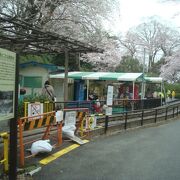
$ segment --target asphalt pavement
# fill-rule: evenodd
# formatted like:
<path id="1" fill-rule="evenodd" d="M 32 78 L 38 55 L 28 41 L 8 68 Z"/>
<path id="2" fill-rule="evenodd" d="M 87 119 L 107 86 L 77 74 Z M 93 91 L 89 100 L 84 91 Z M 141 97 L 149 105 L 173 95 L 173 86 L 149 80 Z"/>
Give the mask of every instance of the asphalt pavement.
<path id="1" fill-rule="evenodd" d="M 109 136 L 100 137 L 89 142 L 55 160 L 47 165 L 43 166 L 41 171 L 37 173 L 33 176 L 33 179 L 38 180 L 180 180 L 180 120 L 176 120 L 159 126 L 128 131 Z"/>

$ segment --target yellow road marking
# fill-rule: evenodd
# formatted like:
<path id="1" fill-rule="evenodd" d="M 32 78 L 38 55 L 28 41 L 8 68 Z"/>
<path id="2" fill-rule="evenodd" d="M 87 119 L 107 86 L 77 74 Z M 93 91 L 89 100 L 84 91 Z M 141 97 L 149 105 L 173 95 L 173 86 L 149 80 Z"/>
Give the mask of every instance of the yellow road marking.
<path id="1" fill-rule="evenodd" d="M 38 162 L 41 163 L 39 164 L 46 165 L 52 161 L 56 159 L 69 152 L 73 150 L 74 149 L 75 149 L 81 145 L 75 144 L 72 145 L 57 152 L 45 158 Z M 83 140 L 84 143 L 90 142 L 87 140 Z"/>

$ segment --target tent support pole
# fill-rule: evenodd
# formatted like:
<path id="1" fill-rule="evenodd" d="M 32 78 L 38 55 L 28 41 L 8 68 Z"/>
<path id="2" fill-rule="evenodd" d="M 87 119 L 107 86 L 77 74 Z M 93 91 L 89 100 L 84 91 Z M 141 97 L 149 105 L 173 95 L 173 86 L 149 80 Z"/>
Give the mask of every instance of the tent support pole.
<path id="1" fill-rule="evenodd" d="M 134 94 L 135 82 L 133 80 L 133 101 L 134 99 Z"/>
<path id="2" fill-rule="evenodd" d="M 132 97 L 134 101 L 134 95 L 135 82 L 133 80 L 133 97 Z M 134 109 L 134 102 L 133 100 L 131 104 L 132 104 L 132 112 Z"/>
<path id="3" fill-rule="evenodd" d="M 161 107 L 162 105 L 162 81 L 161 83 Z"/>
<path id="4" fill-rule="evenodd" d="M 65 53 L 65 72 L 64 87 L 64 101 L 67 101 L 68 99 L 68 66 L 69 60 L 68 51 L 66 48 Z"/>
<path id="5" fill-rule="evenodd" d="M 87 80 L 87 101 L 88 99 L 89 93 L 88 95 L 89 91 L 89 80 Z"/>
<path id="6" fill-rule="evenodd" d="M 167 97 L 164 85 L 164 82 L 162 80 L 162 87 L 164 95 L 164 100 L 166 105 L 167 104 L 166 101 L 166 97 Z"/>

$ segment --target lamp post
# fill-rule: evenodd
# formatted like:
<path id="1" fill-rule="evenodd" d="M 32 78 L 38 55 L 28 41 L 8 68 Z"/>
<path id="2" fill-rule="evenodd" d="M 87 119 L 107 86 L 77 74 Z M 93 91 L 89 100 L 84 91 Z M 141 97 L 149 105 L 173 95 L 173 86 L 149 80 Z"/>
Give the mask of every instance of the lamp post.
<path id="1" fill-rule="evenodd" d="M 144 47 L 143 56 L 143 69 L 142 73 L 143 73 L 142 77 L 142 81 L 141 94 L 141 99 L 144 99 L 144 79 L 145 65 L 145 57 L 146 51 Z"/>

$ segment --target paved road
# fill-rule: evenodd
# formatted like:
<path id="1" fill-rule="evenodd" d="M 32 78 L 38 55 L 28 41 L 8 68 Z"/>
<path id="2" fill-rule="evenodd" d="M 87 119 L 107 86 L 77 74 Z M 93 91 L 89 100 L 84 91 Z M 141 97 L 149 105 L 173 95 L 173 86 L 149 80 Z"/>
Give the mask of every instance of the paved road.
<path id="1" fill-rule="evenodd" d="M 106 180 L 180 180 L 180 119 L 179 121 L 175 121 L 156 127 L 135 130 L 106 137 L 101 137 L 93 141 L 74 150 L 51 163 L 43 167 L 41 171 L 34 175 L 34 180 Z"/>

